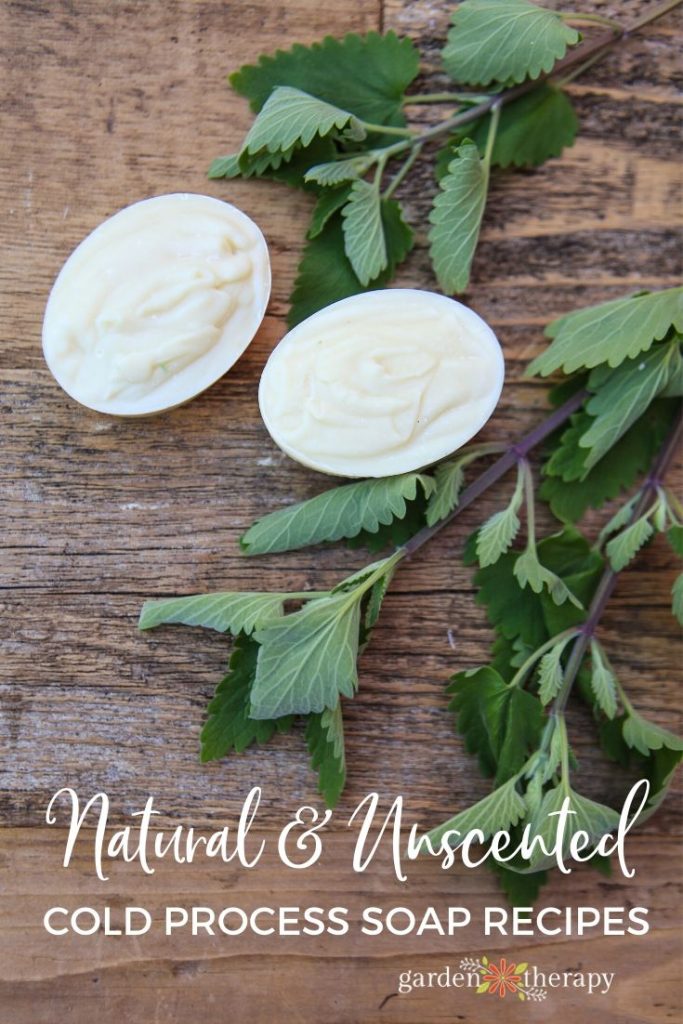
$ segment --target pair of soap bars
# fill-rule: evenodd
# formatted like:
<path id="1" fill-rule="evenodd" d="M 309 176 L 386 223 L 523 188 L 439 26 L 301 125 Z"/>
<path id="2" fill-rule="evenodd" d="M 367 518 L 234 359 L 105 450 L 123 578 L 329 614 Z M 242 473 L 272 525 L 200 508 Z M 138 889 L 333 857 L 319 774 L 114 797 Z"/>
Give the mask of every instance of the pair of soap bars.
<path id="1" fill-rule="evenodd" d="M 172 194 L 136 202 L 102 223 L 73 252 L 58 275 L 47 304 L 43 328 L 44 357 L 57 381 L 72 398 L 98 412 L 137 417 L 172 408 L 194 397 L 225 374 L 247 348 L 264 318 L 272 279 L 267 245 L 260 229 L 246 214 L 226 202 L 200 195 Z M 419 469 L 446 457 L 473 437 L 490 417 L 502 391 L 504 364 L 501 348 L 492 330 L 478 315 L 457 301 L 432 292 L 410 289 L 386 289 L 353 295 L 319 311 L 287 333 L 271 353 L 260 379 L 259 404 L 264 423 L 276 444 L 292 458 L 318 471 L 346 477 L 381 477 Z"/>

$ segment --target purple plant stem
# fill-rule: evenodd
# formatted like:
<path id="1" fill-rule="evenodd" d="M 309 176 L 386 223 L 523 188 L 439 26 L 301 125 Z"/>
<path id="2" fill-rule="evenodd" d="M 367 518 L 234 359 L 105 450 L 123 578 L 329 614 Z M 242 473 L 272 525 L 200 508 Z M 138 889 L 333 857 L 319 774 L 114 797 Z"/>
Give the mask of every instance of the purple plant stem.
<path id="1" fill-rule="evenodd" d="M 412 555 L 435 535 L 452 522 L 460 513 L 477 499 L 490 487 L 499 480 L 535 447 L 566 422 L 572 414 L 580 408 L 589 393 L 582 389 L 556 410 L 545 420 L 529 432 L 517 443 L 513 445 L 464 490 L 455 509 L 445 518 L 432 526 L 424 527 L 402 546 L 406 556 Z"/>

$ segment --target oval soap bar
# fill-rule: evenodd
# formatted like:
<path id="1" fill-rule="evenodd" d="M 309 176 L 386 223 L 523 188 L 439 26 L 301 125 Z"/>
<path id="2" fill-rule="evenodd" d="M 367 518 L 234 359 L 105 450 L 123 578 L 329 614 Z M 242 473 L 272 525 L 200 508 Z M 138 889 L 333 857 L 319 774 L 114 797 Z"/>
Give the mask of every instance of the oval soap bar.
<path id="1" fill-rule="evenodd" d="M 408 289 L 390 289 L 354 295 L 319 311 L 290 331 L 274 349 L 262 374 L 259 392 L 260 409 L 267 429 L 278 446 L 297 461 L 322 472 L 347 477 L 379 477 L 420 469 L 450 454 L 475 435 L 492 414 L 501 393 L 504 374 L 503 354 L 494 333 L 478 315 L 457 301 L 435 293 Z"/>
<path id="2" fill-rule="evenodd" d="M 262 321 L 270 293 L 270 266 L 266 242 L 259 228 L 247 215 L 228 203 L 203 195 L 171 194 L 136 202 L 100 224 L 73 252 L 58 275 L 48 300 L 43 327 L 43 349 L 48 366 L 63 389 L 78 402 L 98 411 L 122 416 L 154 413 L 184 403 L 220 378 L 246 349 Z"/>

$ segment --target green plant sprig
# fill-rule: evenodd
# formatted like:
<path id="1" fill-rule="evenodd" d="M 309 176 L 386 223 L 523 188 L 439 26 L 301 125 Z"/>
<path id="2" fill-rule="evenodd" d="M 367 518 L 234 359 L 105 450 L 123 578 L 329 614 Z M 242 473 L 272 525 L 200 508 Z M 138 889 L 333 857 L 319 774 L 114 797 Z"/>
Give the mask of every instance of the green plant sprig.
<path id="1" fill-rule="evenodd" d="M 418 159 L 435 154 L 430 143 L 445 137 L 445 145 L 437 152 L 434 165 L 438 188 L 430 215 L 430 253 L 436 277 L 444 293 L 460 293 L 467 289 L 485 207 L 492 168 L 537 167 L 573 144 L 579 124 L 564 86 L 618 45 L 677 6 L 682 0 L 665 3 L 627 26 L 593 13 L 551 11 L 524 0 L 466 0 L 456 6 L 442 56 L 445 70 L 460 88 L 450 92 L 412 94 L 408 91 L 419 71 L 419 54 L 411 42 L 392 33 L 347 36 L 266 56 L 230 76 L 232 88 L 249 99 L 256 116 L 240 151 L 214 160 L 209 171 L 210 178 L 270 178 L 309 190 L 317 199 L 291 302 L 289 320 L 292 325 L 328 303 L 369 288 L 384 287 L 413 246 L 413 235 L 395 195 Z M 454 113 L 425 130 L 408 127 L 404 110 L 429 103 L 454 105 Z M 583 41 L 575 25 L 602 25 L 608 30 Z"/>
<path id="2" fill-rule="evenodd" d="M 496 787 L 486 798 L 448 819 L 428 834 L 435 845 L 450 831 L 465 832 L 471 822 L 484 822 L 486 835 L 531 823 L 532 833 L 550 838 L 553 811 L 558 811 L 567 797 L 573 814 L 563 847 L 565 857 L 574 834 L 582 829 L 595 844 L 618 825 L 618 814 L 610 807 L 584 797 L 571 787 L 571 754 L 565 710 L 572 689 L 583 671 L 583 694 L 594 709 L 603 746 L 610 757 L 622 761 L 635 760 L 640 776 L 650 779 L 651 791 L 639 821 L 645 821 L 663 800 L 674 771 L 683 754 L 683 739 L 643 718 L 632 705 L 595 633 L 622 570 L 607 564 L 599 578 L 585 617 L 552 634 L 535 648 L 507 682 L 494 664 L 457 674 L 450 683 L 451 709 L 456 713 L 456 725 L 471 752 L 478 753 L 484 774 L 494 775 Z M 513 902 L 528 903 L 545 881 L 545 869 L 555 862 L 538 853 L 531 860 L 493 866 Z M 648 476 L 629 505 L 626 524 L 637 522 L 647 509 L 675 455 L 683 435 L 683 417 L 680 413 Z M 494 570 L 494 577 L 483 580 L 486 594 L 511 588 L 509 565 Z M 596 556 L 584 543 L 586 565 Z M 494 607 L 493 620 L 497 628 L 501 626 Z M 558 628 L 546 620 L 546 629 Z M 518 689 L 527 687 L 522 699 Z M 482 734 L 488 739 L 482 749 Z M 618 716 L 618 702 L 624 711 Z"/>
<path id="3" fill-rule="evenodd" d="M 534 478 L 528 457 L 541 443 L 547 446 L 543 486 L 553 483 L 552 502 L 559 502 L 567 487 L 579 519 L 587 507 L 597 507 L 631 486 L 650 465 L 670 425 L 680 384 L 677 360 L 683 316 L 683 288 L 641 295 L 571 313 L 548 327 L 552 342 L 540 360 L 564 361 L 569 351 L 574 372 L 562 387 L 573 391 L 547 418 L 513 445 L 490 442 L 472 444 L 429 470 L 343 484 L 306 501 L 279 510 L 252 524 L 240 541 L 246 555 L 263 555 L 343 540 L 379 552 L 393 547 L 393 553 L 361 569 L 330 590 L 283 593 L 220 593 L 146 602 L 139 622 L 143 630 L 167 622 L 201 625 L 234 635 L 238 639 L 229 672 L 217 689 L 202 736 L 202 758 L 207 760 L 264 740 L 292 726 L 295 716 L 305 715 L 314 765 L 320 769 L 322 791 L 331 805 L 343 790 L 345 770 L 341 697 L 352 698 L 358 686 L 357 657 L 369 640 L 396 569 L 513 469 L 517 475 L 511 498 L 477 532 L 467 558 L 480 564 L 475 580 L 497 633 L 492 668 L 516 696 L 504 698 L 514 708 L 529 697 L 522 686 L 538 661 L 543 675 L 542 692 L 554 696 L 562 656 L 592 597 L 605 561 L 600 552 L 604 537 L 592 549 L 571 524 L 550 538 L 537 539 Z M 623 513 L 612 517 L 608 530 L 629 529 L 646 513 L 680 549 L 679 505 L 660 479 L 649 477 Z M 632 379 L 643 380 L 642 358 L 634 362 L 633 352 L 654 352 L 668 371 L 656 377 L 658 387 L 648 387 L 635 424 L 618 396 L 633 396 Z M 602 433 L 594 428 L 606 414 L 592 406 L 606 388 L 624 422 L 608 429 L 609 444 L 594 465 L 586 436 L 601 444 Z M 465 488 L 465 473 L 476 460 L 496 458 Z M 526 516 L 526 543 L 521 551 L 511 548 L 521 529 L 522 508 Z M 681 602 L 674 592 L 674 611 Z"/>

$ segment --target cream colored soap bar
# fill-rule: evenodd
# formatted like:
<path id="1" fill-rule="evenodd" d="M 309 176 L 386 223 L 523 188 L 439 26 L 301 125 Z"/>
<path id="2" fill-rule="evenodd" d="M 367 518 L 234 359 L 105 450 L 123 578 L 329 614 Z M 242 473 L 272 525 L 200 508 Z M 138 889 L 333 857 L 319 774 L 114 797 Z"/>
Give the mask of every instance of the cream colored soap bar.
<path id="1" fill-rule="evenodd" d="M 352 477 L 380 477 L 422 468 L 450 454 L 473 437 L 490 417 L 499 399 L 504 377 L 503 353 L 493 332 L 479 316 L 457 301 L 431 292 L 406 289 L 390 289 L 351 296 L 318 312 L 291 330 L 273 350 L 261 377 L 259 399 L 262 416 L 273 439 L 288 455 L 305 465 L 329 474 Z"/>
<path id="2" fill-rule="evenodd" d="M 270 269 L 267 245 L 257 225 L 236 207 L 211 197 L 188 194 L 172 194 L 145 200 L 125 208 L 97 227 L 71 254 L 57 278 L 48 301 L 43 326 L 43 349 L 49 368 L 68 395 L 94 410 L 117 415 L 145 415 L 181 404 L 211 385 L 233 365 L 249 344 L 263 319 L 270 292 Z"/>

